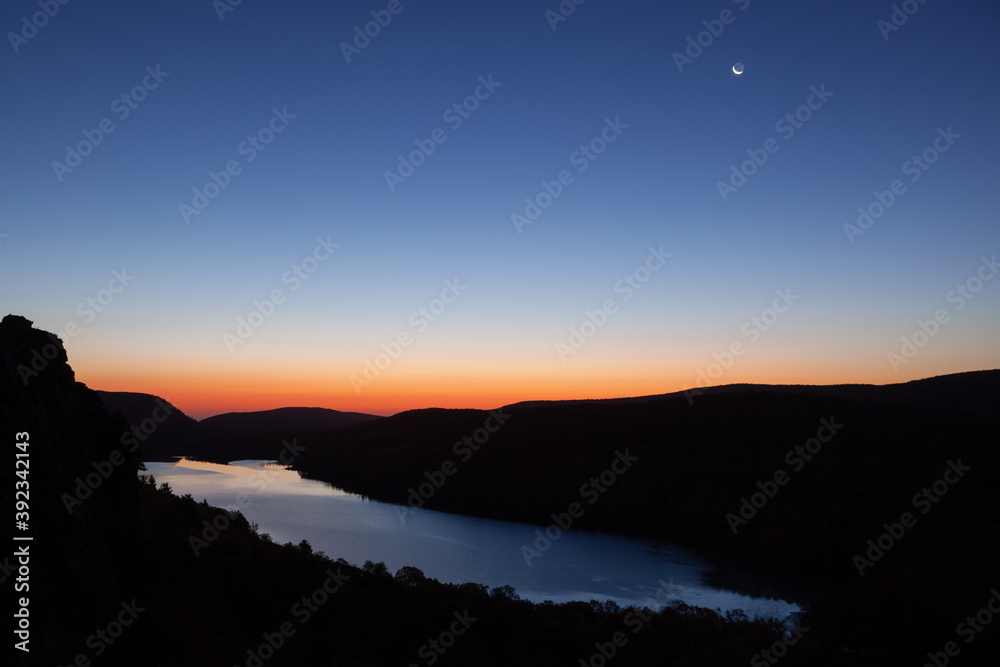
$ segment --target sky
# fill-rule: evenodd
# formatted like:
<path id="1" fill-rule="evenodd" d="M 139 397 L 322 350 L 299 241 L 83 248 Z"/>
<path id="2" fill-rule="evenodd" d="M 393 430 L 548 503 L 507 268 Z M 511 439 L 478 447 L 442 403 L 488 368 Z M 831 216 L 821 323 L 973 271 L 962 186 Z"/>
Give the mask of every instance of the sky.
<path id="1" fill-rule="evenodd" d="M 887 383 L 1000 366 L 1000 281 L 994 259 L 1000 250 L 999 7 L 988 0 L 806 3 L 720 0 L 682 3 L 528 0 L 489 3 L 413 0 L 326 3 L 206 0 L 160 3 L 11 0 L 0 9 L 3 139 L 0 166 L 0 310 L 27 317 L 62 338 L 78 379 L 95 389 L 157 393 L 198 419 L 223 412 L 305 405 L 382 414 L 432 406 L 490 408 L 521 400 L 635 396 L 727 383 Z"/>

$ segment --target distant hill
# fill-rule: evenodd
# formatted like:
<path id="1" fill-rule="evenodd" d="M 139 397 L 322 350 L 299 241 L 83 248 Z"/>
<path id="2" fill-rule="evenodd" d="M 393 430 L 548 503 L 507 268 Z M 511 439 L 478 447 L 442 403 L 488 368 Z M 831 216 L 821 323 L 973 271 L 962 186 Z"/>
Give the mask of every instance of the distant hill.
<path id="1" fill-rule="evenodd" d="M 572 527 L 686 544 L 725 561 L 757 564 L 770 582 L 799 580 L 812 595 L 822 588 L 830 592 L 814 599 L 824 630 L 846 637 L 853 647 L 893 646 L 892 654 L 913 650 L 912 637 L 922 635 L 930 646 L 942 645 L 953 636 L 955 620 L 982 606 L 982 597 L 1000 578 L 1000 450 L 999 371 L 983 371 L 892 385 L 791 386 L 733 385 L 703 389 L 690 403 L 684 393 L 625 399 L 518 403 L 496 411 L 435 409 L 410 411 L 316 437 L 294 466 L 304 474 L 373 499 L 445 511 L 548 526 L 577 502 L 585 509 Z M 869 545 L 898 522 L 909 511 L 918 523 L 883 556 Z M 855 556 L 861 554 L 875 562 L 860 577 Z M 618 452 L 626 452 L 637 460 L 624 470 Z M 919 494 L 932 487 L 941 495 L 930 501 Z M 491 433 L 484 429 L 495 426 L 498 412 L 505 424 Z"/>
<path id="2" fill-rule="evenodd" d="M 131 427 L 138 429 L 139 433 L 133 433 L 140 442 L 139 454 L 147 460 L 152 460 L 183 446 L 187 443 L 203 439 L 203 432 L 199 423 L 165 400 L 155 395 L 140 393 L 95 391 L 110 413 L 121 412 Z"/>
<path id="3" fill-rule="evenodd" d="M 204 428 L 232 433 L 272 432 L 302 429 L 307 430 L 338 429 L 378 419 L 378 416 L 354 412 L 344 412 L 323 408 L 309 408 L 288 407 L 254 412 L 237 412 L 221 414 L 204 419 L 200 423 Z"/>
<path id="4" fill-rule="evenodd" d="M 528 408 L 562 404 L 581 404 L 594 403 L 615 404 L 642 403 L 669 398 L 683 397 L 693 402 L 700 396 L 745 392 L 772 392 L 795 393 L 835 396 L 932 409 L 963 411 L 1000 415 L 1000 370 L 984 370 L 951 374 L 901 383 L 883 385 L 863 384 L 817 385 L 774 385 L 745 383 L 713 386 L 655 395 L 623 398 L 558 401 L 522 401 L 506 407 Z"/>
<path id="5" fill-rule="evenodd" d="M 184 452 L 185 456 L 217 462 L 225 462 L 241 459 L 278 459 L 286 448 L 285 442 L 293 442 L 299 447 L 310 448 L 321 438 L 329 437 L 343 429 L 362 425 L 380 419 L 376 416 L 357 413 L 350 413 L 321 408 L 282 408 L 259 412 L 229 413 L 208 418 L 200 422 L 203 432 L 203 439 L 190 443 Z"/>
<path id="6" fill-rule="evenodd" d="M 325 441 L 330 432 L 357 427 L 377 421 L 385 421 L 364 433 L 390 433 L 404 423 L 413 423 L 415 429 L 440 426 L 464 411 L 458 410 L 412 410 L 387 418 L 369 414 L 320 408 L 290 407 L 262 411 L 225 413 L 196 421 L 160 397 L 145 393 L 97 391 L 110 413 L 120 411 L 132 427 L 146 426 L 140 452 L 146 460 L 182 455 L 222 462 L 239 458 L 271 458 L 287 439 L 302 438 L 310 443 Z M 519 410 L 576 406 L 612 406 L 635 405 L 679 398 L 691 404 L 710 396 L 755 393 L 780 393 L 839 397 L 885 404 L 935 410 L 967 412 L 1000 416 L 1000 369 L 960 373 L 896 384 L 792 385 L 730 384 L 656 395 L 607 399 L 518 402 L 504 408 Z M 173 409 L 167 420 L 155 423 L 155 431 L 148 433 L 153 415 L 162 416 L 161 402 Z"/>
<path id="7" fill-rule="evenodd" d="M 699 390 L 704 396 L 737 391 L 775 391 L 836 396 L 938 410 L 945 410 L 1000 415 L 1000 370 L 984 370 L 959 373 L 887 385 L 857 384 L 833 385 L 775 385 L 741 384 L 718 386 Z M 678 393 L 689 396 L 696 401 L 698 395 L 690 391 Z"/>
<path id="8" fill-rule="evenodd" d="M 328 432 L 378 419 L 375 415 L 320 408 L 300 408 L 292 407 L 256 412 L 228 413 L 207 418 L 199 422 L 158 396 L 141 393 L 96 391 L 110 413 L 121 412 L 132 428 L 134 437 L 141 441 L 139 452 L 143 460 L 156 460 L 179 455 L 221 462 L 244 458 L 272 459 L 282 449 L 283 441 L 303 437 L 314 432 Z"/>

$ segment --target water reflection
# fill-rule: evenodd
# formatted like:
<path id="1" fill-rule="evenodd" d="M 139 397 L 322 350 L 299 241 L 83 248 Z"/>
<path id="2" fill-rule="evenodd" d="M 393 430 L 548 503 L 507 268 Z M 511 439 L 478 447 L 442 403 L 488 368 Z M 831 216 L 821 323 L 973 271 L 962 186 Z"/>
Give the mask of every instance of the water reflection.
<path id="1" fill-rule="evenodd" d="M 520 548 L 535 543 L 537 526 L 462 516 L 425 510 L 403 513 L 398 506 L 369 500 L 318 481 L 305 479 L 274 461 L 237 461 L 224 465 L 182 459 L 173 463 L 146 463 L 158 483 L 167 482 L 179 496 L 190 493 L 199 503 L 204 498 L 212 505 L 239 510 L 277 542 L 308 540 L 314 549 L 355 564 L 380 560 L 393 572 L 406 565 L 417 567 L 428 576 L 447 583 L 477 582 L 491 587 L 511 584 L 523 598 L 534 601 L 613 600 L 623 605 L 634 604 L 659 608 L 665 596 L 693 605 L 723 610 L 744 609 L 751 617 L 772 616 L 781 619 L 800 608 L 785 601 L 746 596 L 705 586 L 700 579 L 709 567 L 689 550 L 603 534 L 568 531 L 528 565 Z"/>

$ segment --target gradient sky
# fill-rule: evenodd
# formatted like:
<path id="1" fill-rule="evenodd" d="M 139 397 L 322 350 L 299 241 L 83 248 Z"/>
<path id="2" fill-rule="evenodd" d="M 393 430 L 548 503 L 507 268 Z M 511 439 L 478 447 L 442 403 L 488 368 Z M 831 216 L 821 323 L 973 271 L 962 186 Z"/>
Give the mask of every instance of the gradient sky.
<path id="1" fill-rule="evenodd" d="M 62 336 L 78 379 L 97 389 L 159 393 L 198 419 L 218 412 L 304 405 L 386 414 L 419 406 L 492 407 L 517 400 L 621 396 L 668 392 L 710 382 L 830 383 L 903 381 L 951 372 L 1000 367 L 1000 279 L 984 282 L 971 300 L 952 295 L 1000 251 L 1000 129 L 997 125 L 1000 9 L 994 2 L 929 0 L 891 33 L 892 2 L 814 3 L 749 0 L 677 3 L 587 1 L 552 28 L 559 1 L 243 2 L 220 16 L 221 1 L 67 3 L 51 18 L 37 15 L 36 1 L 12 0 L 0 8 L 3 147 L 0 162 L 0 306 Z M 392 191 L 384 175 L 438 128 L 448 138 Z M 532 224 L 517 228 L 510 218 L 566 169 L 573 179 Z M 724 201 L 717 185 L 771 137 L 779 149 Z M 185 221 L 180 208 L 232 160 L 240 170 L 203 211 Z M 228 346 L 225 337 L 277 288 L 285 299 L 247 340 Z M 389 5 L 403 9 L 348 63 L 341 45 Z M 844 230 L 898 178 L 906 190 L 861 235 Z M 556 348 L 610 298 L 617 308 L 574 354 Z M 940 309 L 948 320 L 908 359 L 893 366 L 889 357 Z M 400 333 L 412 342 L 365 387 L 351 382 Z M 499 85 L 458 127 L 444 113 L 492 76 Z M 905 164 L 949 129 L 957 136 L 915 182 Z M 791 135 L 776 123 L 809 101 L 812 87 L 834 93 Z M 252 161 L 243 142 L 270 124 L 275 109 L 294 115 Z M 671 256 L 629 299 L 623 281 L 660 248 Z M 319 237 L 340 246 L 298 286 L 288 272 L 314 254 Z M 573 154 L 600 136 L 608 118 L 627 125 L 594 161 Z M 673 56 L 705 30 L 722 31 L 680 72 Z M 419 316 L 456 278 L 463 288 L 433 323 Z M 102 138 L 71 172 L 53 166 L 86 137 Z M 157 69 L 167 74 L 130 109 L 120 100 Z M 773 320 L 767 309 L 788 288 L 796 299 Z M 101 293 L 121 270 L 133 277 L 119 294 Z M 735 342 L 744 346 L 727 368 L 710 366 Z M 771 319 L 765 332 L 750 318 Z"/>

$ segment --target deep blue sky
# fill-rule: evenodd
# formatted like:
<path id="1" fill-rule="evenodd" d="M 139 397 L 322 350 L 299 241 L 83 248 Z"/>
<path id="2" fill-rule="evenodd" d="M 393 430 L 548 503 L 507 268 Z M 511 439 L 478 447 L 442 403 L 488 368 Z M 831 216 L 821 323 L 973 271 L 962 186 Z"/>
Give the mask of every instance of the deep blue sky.
<path id="1" fill-rule="evenodd" d="M 997 119 L 1000 11 L 994 2 L 930 0 L 885 40 L 876 22 L 892 15 L 890 2 L 616 2 L 588 0 L 553 31 L 544 14 L 559 2 L 402 1 L 403 11 L 348 64 L 339 46 L 388 2 L 305 3 L 246 0 L 221 22 L 211 1 L 69 3 L 15 53 L 8 35 L 0 51 L 4 142 L 0 168 L 0 298 L 5 311 L 24 314 L 49 331 L 80 323 L 80 335 L 64 339 L 82 380 L 102 388 L 171 393 L 192 413 L 296 402 L 383 411 L 434 404 L 495 405 L 520 398 L 641 393 L 686 388 L 734 341 L 749 342 L 740 327 L 789 287 L 802 298 L 717 381 L 891 381 L 1000 365 L 1000 280 L 990 282 L 959 313 L 945 296 L 1000 250 Z M 359 394 L 351 382 L 387 341 L 412 328 L 408 315 L 440 294 L 445 280 L 457 276 L 469 289 L 383 373 Z M 231 352 L 222 338 L 275 287 L 289 297 L 259 331 Z M 940 307 L 953 317 L 913 359 L 894 369 L 886 356 Z M 517 232 L 510 217 L 566 168 L 575 181 L 534 223 Z M 871 228 L 850 243 L 843 227 L 896 178 L 908 189 Z M 209 206 L 186 225 L 178 208 L 231 159 L 243 169 Z M 393 193 L 383 174 L 440 126 L 449 138 Z M 563 359 L 556 345 L 609 297 L 622 306 L 592 340 Z M 725 202 L 716 184 L 771 136 L 781 148 Z M 116 127 L 61 183 L 51 165 L 107 117 Z M 671 56 L 728 8 L 736 19 L 680 74 Z M 294 293 L 281 276 L 327 236 L 341 247 Z M 613 286 L 645 261 L 651 245 L 673 256 L 627 304 Z M 915 183 L 902 173 L 903 164 L 949 127 L 960 137 Z M 608 117 L 629 126 L 585 172 L 577 172 L 570 154 L 599 135 Z M 251 163 L 237 150 L 241 142 L 268 124 L 276 107 L 296 116 Z M 502 85 L 453 131 L 441 115 L 490 76 Z M 111 105 L 156 66 L 170 74 L 122 121 Z M 774 123 L 806 102 L 814 85 L 834 94 L 790 139 Z M 100 292 L 122 266 L 137 278 L 90 322 L 77 307 Z M 19 32 L 38 4 L 14 0 L 0 10 L 3 33 Z M 213 385 L 213 401 L 184 387 Z"/>

